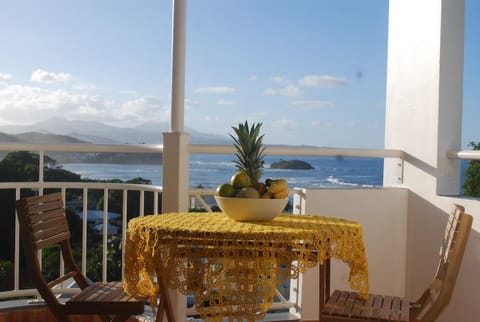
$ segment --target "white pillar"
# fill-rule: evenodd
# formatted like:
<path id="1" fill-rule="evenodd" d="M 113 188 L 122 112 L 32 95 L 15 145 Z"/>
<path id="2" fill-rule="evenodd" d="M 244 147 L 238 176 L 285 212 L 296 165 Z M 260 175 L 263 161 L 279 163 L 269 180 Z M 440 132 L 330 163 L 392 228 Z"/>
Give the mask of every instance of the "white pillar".
<path id="1" fill-rule="evenodd" d="M 404 172 L 404 184 L 415 189 L 418 193 L 433 191 L 441 195 L 454 195 L 459 193 L 460 179 L 459 161 L 449 161 L 446 156 L 448 150 L 461 150 L 461 126 L 463 83 L 464 11 L 465 7 L 464 0 L 390 0 L 389 16 L 387 83 L 385 149 L 402 149 L 407 153 Z M 384 170 L 384 184 L 395 184 L 398 176 L 394 164 L 397 160 L 386 160 Z"/>
<path id="2" fill-rule="evenodd" d="M 448 150 L 461 150 L 461 128 L 463 85 L 464 22 L 465 0 L 389 0 L 389 16 L 385 143 L 386 149 L 402 149 L 406 153 L 404 166 L 403 183 L 408 188 L 405 278 L 405 297 L 414 299 L 420 295 L 430 282 L 438 261 L 437 252 L 433 252 L 443 236 L 444 224 L 455 198 L 446 198 L 441 195 L 455 195 L 459 193 L 460 183 L 460 163 L 456 161 L 449 161 L 446 155 Z M 472 297 L 471 285 L 461 285 L 461 273 L 450 304 L 439 317 L 438 322 L 457 321 L 474 321 L 479 312 Z M 384 185 L 395 183 L 396 177 L 395 160 L 386 160 L 384 170 Z M 471 281 L 470 275 L 465 280 Z"/>
<path id="3" fill-rule="evenodd" d="M 186 0 L 173 0 L 172 11 L 173 20 L 172 49 L 172 85 L 171 92 L 172 96 L 171 107 L 171 132 L 164 133 L 163 168 L 163 179 L 162 212 L 188 211 L 189 159 L 188 147 L 189 143 L 189 136 L 183 132 L 184 128 L 184 99 L 185 75 L 186 21 Z"/>
<path id="4" fill-rule="evenodd" d="M 172 83 L 171 94 L 172 98 L 171 117 L 171 132 L 183 132 L 184 128 L 184 105 L 185 95 L 184 91 L 185 85 L 185 59 L 186 37 L 186 17 L 187 5 L 186 0 L 173 0 L 173 4 L 172 13 L 173 17 L 172 40 Z"/>
<path id="5" fill-rule="evenodd" d="M 186 0 L 172 0 L 172 23 L 173 27 L 172 32 L 172 80 L 171 95 L 172 99 L 171 104 L 171 132 L 163 134 L 163 142 L 164 146 L 163 155 L 163 175 L 162 212 L 184 212 L 188 211 L 189 184 L 189 155 L 188 151 L 189 141 L 189 135 L 184 132 L 185 68 L 186 26 L 186 13 L 187 5 Z M 174 290 L 170 290 L 170 295 L 174 309 L 175 320 L 184 322 L 186 314 L 186 297 Z"/>

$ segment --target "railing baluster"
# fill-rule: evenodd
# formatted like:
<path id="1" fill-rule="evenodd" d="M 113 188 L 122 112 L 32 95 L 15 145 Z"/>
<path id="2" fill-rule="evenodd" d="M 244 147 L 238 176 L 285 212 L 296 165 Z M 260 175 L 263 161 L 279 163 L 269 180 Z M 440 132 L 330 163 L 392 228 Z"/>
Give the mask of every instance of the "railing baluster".
<path id="1" fill-rule="evenodd" d="M 16 215 L 16 210 L 15 212 L 15 236 L 14 257 L 14 291 L 19 290 L 19 279 L 20 255 L 20 230 L 19 225 L 18 218 Z M 21 194 L 21 190 L 18 186 L 15 190 L 16 194 L 16 200 L 20 199 Z"/>
<path id="2" fill-rule="evenodd" d="M 144 190 L 141 190 L 140 193 L 140 197 L 139 214 L 140 216 L 144 216 L 145 215 L 144 210 L 144 204 L 145 200 L 143 199 L 145 199 L 144 194 Z"/>
<path id="3" fill-rule="evenodd" d="M 128 196 L 128 191 L 127 189 L 123 189 L 122 208 L 122 244 L 121 242 L 122 248 L 122 273 L 121 271 L 122 281 L 124 278 L 124 274 L 125 254 L 125 248 L 124 246 L 126 242 L 127 221 L 127 216 Z"/>
<path id="4" fill-rule="evenodd" d="M 102 254 L 102 282 L 106 282 L 107 280 L 107 259 L 108 247 L 107 246 L 108 238 L 108 188 L 105 188 L 104 191 L 103 215 L 103 233 Z"/>
<path id="5" fill-rule="evenodd" d="M 87 261 L 87 223 L 88 217 L 87 219 L 88 213 L 88 188 L 84 187 L 83 190 L 82 203 L 83 201 L 82 214 L 82 264 L 82 271 L 85 276 L 87 276 L 87 271 L 86 267 Z"/>

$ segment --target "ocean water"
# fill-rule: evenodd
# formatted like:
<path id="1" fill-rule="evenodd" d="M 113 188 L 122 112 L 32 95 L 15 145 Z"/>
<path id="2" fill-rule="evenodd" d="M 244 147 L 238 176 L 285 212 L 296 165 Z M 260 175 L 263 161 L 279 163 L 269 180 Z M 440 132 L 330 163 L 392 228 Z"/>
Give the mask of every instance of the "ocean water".
<path id="1" fill-rule="evenodd" d="M 308 157 L 294 157 L 266 156 L 265 161 L 264 172 L 262 178 L 284 178 L 288 180 L 290 187 L 314 188 L 331 187 L 370 187 L 383 186 L 383 159 L 367 158 Z M 162 185 L 162 165 L 96 164 L 73 163 L 63 165 L 64 169 L 80 174 L 82 178 L 99 179 L 116 179 L 127 180 L 139 177 L 151 180 L 153 185 Z M 190 187 L 216 188 L 219 184 L 230 181 L 231 176 L 237 171 L 234 162 L 235 157 L 230 155 L 208 155 L 196 154 L 190 156 Z M 298 159 L 309 163 L 315 168 L 310 170 L 289 170 L 271 169 L 270 164 L 276 161 Z"/>

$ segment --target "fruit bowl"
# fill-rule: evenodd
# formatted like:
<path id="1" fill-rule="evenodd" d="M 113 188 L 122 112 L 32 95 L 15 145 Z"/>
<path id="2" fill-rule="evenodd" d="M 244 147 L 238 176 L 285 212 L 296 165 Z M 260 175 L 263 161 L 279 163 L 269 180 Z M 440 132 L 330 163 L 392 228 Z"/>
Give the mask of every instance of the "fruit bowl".
<path id="1" fill-rule="evenodd" d="M 280 199 L 243 198 L 221 197 L 215 195 L 215 199 L 218 205 L 226 215 L 237 221 L 266 221 L 271 220 L 283 212 L 284 209 L 288 202 L 288 198 Z"/>

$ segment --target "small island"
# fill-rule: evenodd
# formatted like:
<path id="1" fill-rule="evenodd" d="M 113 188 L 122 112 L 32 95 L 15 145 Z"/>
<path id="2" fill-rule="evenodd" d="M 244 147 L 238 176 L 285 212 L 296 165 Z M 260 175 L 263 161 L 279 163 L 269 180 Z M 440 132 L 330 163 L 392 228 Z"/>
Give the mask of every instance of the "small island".
<path id="1" fill-rule="evenodd" d="M 269 168 L 276 169 L 294 169 L 307 170 L 314 169 L 314 167 L 307 162 L 300 160 L 281 160 L 279 161 L 274 162 L 273 161 Z"/>

